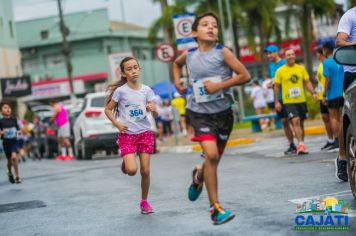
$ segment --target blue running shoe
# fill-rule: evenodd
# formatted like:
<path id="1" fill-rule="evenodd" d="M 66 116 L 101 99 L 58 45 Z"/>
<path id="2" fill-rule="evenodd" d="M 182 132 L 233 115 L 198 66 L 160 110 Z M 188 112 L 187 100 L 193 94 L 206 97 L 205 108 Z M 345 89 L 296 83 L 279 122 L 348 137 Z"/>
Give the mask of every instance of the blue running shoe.
<path id="1" fill-rule="evenodd" d="M 225 210 L 218 204 L 220 203 L 214 203 L 210 210 L 211 218 L 213 222 L 214 225 L 219 225 L 227 222 L 231 220 L 235 217 L 235 214 L 231 213 L 233 212 L 229 210 Z"/>
<path id="2" fill-rule="evenodd" d="M 197 200 L 201 193 L 203 189 L 203 183 L 195 183 L 194 178 L 195 180 L 195 176 L 197 173 L 198 168 L 196 167 L 195 167 L 192 173 L 192 183 L 189 188 L 188 193 L 188 197 L 190 201 L 194 201 Z"/>

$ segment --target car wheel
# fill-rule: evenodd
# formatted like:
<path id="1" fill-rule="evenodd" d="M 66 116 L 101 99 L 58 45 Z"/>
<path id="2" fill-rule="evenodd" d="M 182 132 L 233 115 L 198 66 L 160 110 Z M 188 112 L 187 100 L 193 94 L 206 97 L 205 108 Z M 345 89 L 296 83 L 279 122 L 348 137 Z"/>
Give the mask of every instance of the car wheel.
<path id="1" fill-rule="evenodd" d="M 91 149 L 86 145 L 84 140 L 82 138 L 81 145 L 81 150 L 82 158 L 86 160 L 91 160 L 92 158 L 92 149 Z"/>
<path id="2" fill-rule="evenodd" d="M 75 154 L 77 159 L 79 160 L 83 159 L 82 152 L 80 148 L 78 146 L 80 145 L 75 145 Z"/>
<path id="3" fill-rule="evenodd" d="M 351 189 L 353 195 L 356 200 L 356 138 L 355 134 L 352 133 L 352 129 L 351 125 L 350 125 L 347 130 L 346 137 L 346 156 L 348 164 L 348 176 Z"/>

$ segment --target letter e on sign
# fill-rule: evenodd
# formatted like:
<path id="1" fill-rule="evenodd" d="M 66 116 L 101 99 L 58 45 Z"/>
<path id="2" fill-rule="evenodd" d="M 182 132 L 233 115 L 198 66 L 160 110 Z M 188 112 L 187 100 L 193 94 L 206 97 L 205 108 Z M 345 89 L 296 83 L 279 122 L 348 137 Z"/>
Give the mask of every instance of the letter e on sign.
<path id="1" fill-rule="evenodd" d="M 164 63 L 168 63 L 172 61 L 175 57 L 175 50 L 173 46 L 169 44 L 162 43 L 156 47 L 156 55 L 159 60 Z"/>
<path id="2" fill-rule="evenodd" d="M 191 32 L 192 23 L 193 23 L 191 19 L 184 18 L 179 21 L 178 20 L 177 27 L 177 31 L 180 37 L 191 37 Z"/>

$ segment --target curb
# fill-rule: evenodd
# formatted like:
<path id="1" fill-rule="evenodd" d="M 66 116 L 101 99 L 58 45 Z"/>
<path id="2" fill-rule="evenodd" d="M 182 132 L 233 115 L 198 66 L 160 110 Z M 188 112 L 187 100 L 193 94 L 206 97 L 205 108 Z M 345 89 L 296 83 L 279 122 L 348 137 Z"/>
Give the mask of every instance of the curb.
<path id="1" fill-rule="evenodd" d="M 306 127 L 305 130 L 305 135 L 318 135 L 325 134 L 326 132 L 325 127 L 323 126 L 315 126 L 313 127 Z"/>
<path id="2" fill-rule="evenodd" d="M 185 153 L 200 152 L 203 150 L 202 149 L 199 144 L 197 145 L 187 145 L 181 146 L 167 147 L 160 147 L 160 153 Z M 250 144 L 256 141 L 254 140 L 256 139 L 248 138 L 239 138 L 241 139 L 237 139 L 229 140 L 226 146 L 227 147 L 233 147 L 239 145 L 243 145 Z"/>
<path id="3" fill-rule="evenodd" d="M 174 147 L 166 146 L 160 147 L 160 153 L 187 153 L 198 152 L 202 152 L 202 148 L 198 143 L 194 145 L 172 146 Z M 237 139 L 229 140 L 226 146 L 227 147 L 232 147 L 240 145 L 245 145 L 249 144 L 254 143 L 256 139 L 252 138 L 241 138 Z M 310 127 L 306 127 L 305 130 L 305 135 L 318 135 L 325 134 L 326 131 L 324 126 L 314 126 Z"/>
<path id="4" fill-rule="evenodd" d="M 238 138 L 240 139 L 236 139 L 230 140 L 228 141 L 226 147 L 233 147 L 239 145 L 244 145 L 253 143 L 255 140 L 256 139 L 248 138 Z M 200 145 L 193 145 L 192 147 L 192 151 L 199 152 L 203 151 Z"/>

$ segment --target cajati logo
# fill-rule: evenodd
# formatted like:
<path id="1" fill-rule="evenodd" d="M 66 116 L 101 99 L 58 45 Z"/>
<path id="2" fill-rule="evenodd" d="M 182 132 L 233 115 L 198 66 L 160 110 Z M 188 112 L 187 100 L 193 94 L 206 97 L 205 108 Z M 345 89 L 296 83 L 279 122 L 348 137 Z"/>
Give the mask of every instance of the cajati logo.
<path id="1" fill-rule="evenodd" d="M 327 197 L 324 199 L 313 199 L 307 200 L 302 203 L 297 204 L 296 209 L 294 221 L 295 224 L 294 229 L 297 230 L 349 230 L 350 228 L 349 224 L 348 211 L 350 209 L 350 205 L 346 205 L 343 200 L 339 200 L 333 197 Z"/>

